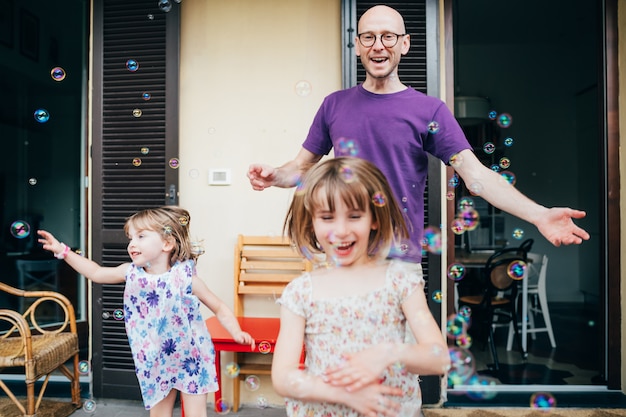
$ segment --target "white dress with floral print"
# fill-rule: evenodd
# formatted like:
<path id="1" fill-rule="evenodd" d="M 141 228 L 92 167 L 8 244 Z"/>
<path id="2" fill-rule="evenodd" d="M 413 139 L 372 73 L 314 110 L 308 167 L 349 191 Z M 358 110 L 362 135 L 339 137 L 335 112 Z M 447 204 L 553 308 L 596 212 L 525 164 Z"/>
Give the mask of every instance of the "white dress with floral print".
<path id="1" fill-rule="evenodd" d="M 311 300 L 314 280 L 309 272 L 292 281 L 286 288 L 278 302 L 288 309 L 306 320 L 304 341 L 307 354 L 305 364 L 308 374 L 321 375 L 329 366 L 339 364 L 343 353 L 356 352 L 372 345 L 384 342 L 405 343 L 405 329 L 406 319 L 401 308 L 402 302 L 416 290 L 422 290 L 424 282 L 419 265 L 398 261 L 390 261 L 386 274 L 385 286 L 365 294 L 338 298 L 321 299 Z M 401 416 L 420 416 L 421 400 L 418 376 L 410 373 L 398 366 L 390 366 L 384 373 L 384 384 L 401 387 L 403 391 Z M 334 416 L 361 416 L 358 412 L 340 404 L 304 402 L 286 397 L 287 416 Z"/>
<path id="2" fill-rule="evenodd" d="M 124 296 L 125 324 L 145 408 L 149 409 L 165 398 L 173 388 L 187 394 L 204 394 L 216 391 L 218 387 L 215 366 L 215 350 L 209 333 L 200 312 L 200 303 L 197 297 L 192 294 L 192 277 L 195 271 L 195 263 L 190 260 L 183 262 L 178 262 L 166 273 L 159 275 L 148 274 L 143 268 L 132 264 L 127 272 Z"/>

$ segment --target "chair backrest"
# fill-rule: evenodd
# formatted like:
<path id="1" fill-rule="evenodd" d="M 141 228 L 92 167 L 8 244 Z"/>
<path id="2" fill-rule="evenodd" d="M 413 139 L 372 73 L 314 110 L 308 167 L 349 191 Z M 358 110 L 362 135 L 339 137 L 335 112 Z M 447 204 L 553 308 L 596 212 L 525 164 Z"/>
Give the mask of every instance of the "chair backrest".
<path id="1" fill-rule="evenodd" d="M 548 257 L 544 254 L 534 253 L 530 252 L 532 253 L 528 253 L 528 257 L 529 261 L 528 266 L 528 286 L 538 286 L 540 285 L 545 286 L 546 274 L 548 261 Z"/>
<path id="2" fill-rule="evenodd" d="M 312 269 L 312 264 L 295 249 L 288 238 L 283 236 L 253 236 L 239 235 L 235 246 L 234 267 L 234 294 L 235 298 L 234 307 L 235 316 L 244 316 L 244 295 L 271 295 L 278 297 L 289 282 L 303 273 Z"/>
<path id="3" fill-rule="evenodd" d="M 490 256 L 485 265 L 484 272 L 485 270 L 487 284 L 492 290 L 499 291 L 505 291 L 511 288 L 515 291 L 515 286 L 513 285 L 521 279 L 528 273 L 523 270 L 527 267 L 528 253 L 532 247 L 533 239 L 528 239 L 522 243 L 519 247 L 506 248 L 496 252 Z"/>

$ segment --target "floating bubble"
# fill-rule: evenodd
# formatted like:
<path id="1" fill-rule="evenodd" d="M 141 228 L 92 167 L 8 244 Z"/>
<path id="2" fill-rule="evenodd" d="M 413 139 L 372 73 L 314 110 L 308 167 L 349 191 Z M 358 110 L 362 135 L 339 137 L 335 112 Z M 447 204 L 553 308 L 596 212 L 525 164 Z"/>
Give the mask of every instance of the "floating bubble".
<path id="1" fill-rule="evenodd" d="M 455 193 L 452 191 L 448 191 L 446 194 L 446 198 L 449 202 L 450 201 L 454 200 L 455 196 Z"/>
<path id="2" fill-rule="evenodd" d="M 513 145 L 514 141 L 515 140 L 511 137 L 506 137 L 503 142 L 505 146 L 509 147 Z"/>
<path id="3" fill-rule="evenodd" d="M 515 174 L 510 171 L 503 171 L 499 174 L 510 184 L 514 186 L 516 182 L 516 178 Z"/>
<path id="4" fill-rule="evenodd" d="M 526 262 L 519 260 L 517 260 L 510 263 L 507 268 L 507 273 L 509 277 L 515 280 L 519 280 L 523 279 L 525 274 L 526 268 Z"/>
<path id="5" fill-rule="evenodd" d="M 188 173 L 189 177 L 195 179 L 199 178 L 200 174 L 200 172 L 198 169 L 192 168 L 194 169 L 190 169 Z"/>
<path id="6" fill-rule="evenodd" d="M 134 158 L 132 162 L 133 166 L 137 167 L 141 166 L 142 162 L 141 158 Z"/>
<path id="7" fill-rule="evenodd" d="M 464 223 L 465 230 L 470 231 L 475 230 L 478 226 L 480 222 L 480 216 L 477 210 L 473 209 L 465 211 L 461 213 L 459 217 Z"/>
<path id="8" fill-rule="evenodd" d="M 460 263 L 453 263 L 449 265 L 447 273 L 448 278 L 453 280 L 457 282 L 461 280 L 465 277 L 466 273 L 466 269 L 464 265 Z"/>
<path id="9" fill-rule="evenodd" d="M 539 409 L 543 411 L 549 411 L 556 407 L 556 401 L 555 397 L 551 394 L 546 392 L 538 392 L 531 395 L 530 401 L 530 407 L 534 409 Z"/>
<path id="10" fill-rule="evenodd" d="M 462 212 L 470 210 L 474 208 L 475 204 L 474 200 L 470 197 L 462 197 L 457 204 L 457 207 L 458 211 Z"/>
<path id="11" fill-rule="evenodd" d="M 499 161 L 499 166 L 503 169 L 507 169 L 510 167 L 511 163 L 510 159 L 506 157 L 502 157 Z"/>
<path id="12" fill-rule="evenodd" d="M 29 185 L 33 186 L 37 184 L 37 179 L 33 177 L 30 177 L 28 181 Z"/>
<path id="13" fill-rule="evenodd" d="M 199 256 L 205 253 L 205 249 L 203 245 L 203 241 L 201 240 L 199 241 L 192 241 L 191 244 L 191 253 L 197 256 Z"/>
<path id="14" fill-rule="evenodd" d="M 119 321 L 124 320 L 125 314 L 123 309 L 116 309 L 113 313 L 113 315 L 114 319 Z"/>
<path id="15" fill-rule="evenodd" d="M 96 409 L 96 402 L 93 400 L 87 400 L 83 405 L 83 410 L 87 413 L 93 413 Z"/>
<path id="16" fill-rule="evenodd" d="M 223 415 L 227 414 L 231 411 L 231 407 L 229 403 L 221 398 L 215 401 L 215 410 L 218 414 Z"/>
<path id="17" fill-rule="evenodd" d="M 455 172 L 448 182 L 448 187 L 452 188 L 456 188 L 459 184 L 459 178 L 457 174 Z"/>
<path id="18" fill-rule="evenodd" d="M 494 378 L 488 376 L 475 374 L 470 377 L 467 383 L 470 387 L 468 388 L 466 393 L 469 398 L 476 400 L 489 400 L 494 398 L 497 394 L 496 386 L 498 385 L 498 381 Z"/>
<path id="19" fill-rule="evenodd" d="M 473 342 L 471 335 L 467 334 L 463 334 L 463 335 L 458 336 L 455 341 L 456 345 L 461 348 L 468 349 L 472 346 L 472 342 Z"/>
<path id="20" fill-rule="evenodd" d="M 490 167 L 491 170 L 495 172 L 500 172 L 501 169 L 499 165 L 497 164 L 492 164 Z"/>
<path id="21" fill-rule="evenodd" d="M 495 145 L 491 142 L 487 142 L 483 145 L 483 149 L 484 153 L 489 154 L 493 154 L 496 149 Z"/>
<path id="22" fill-rule="evenodd" d="M 457 315 L 461 318 L 467 322 L 469 327 L 472 311 L 470 306 L 464 305 L 459 308 Z"/>
<path id="23" fill-rule="evenodd" d="M 264 396 L 260 395 L 259 395 L 256 400 L 256 406 L 259 408 L 265 409 L 265 408 L 269 407 L 269 402 Z"/>
<path id="24" fill-rule="evenodd" d="M 149 148 L 147 147 L 142 147 L 140 150 L 141 154 L 143 155 L 147 155 L 149 152 Z"/>
<path id="25" fill-rule="evenodd" d="M 135 108 L 134 110 L 133 108 L 132 115 L 136 118 L 137 118 L 141 117 L 143 113 L 141 109 L 137 108 Z"/>
<path id="26" fill-rule="evenodd" d="M 145 101 L 149 101 L 151 98 L 151 94 L 148 92 L 143 92 L 142 95 L 142 99 Z"/>
<path id="27" fill-rule="evenodd" d="M 254 375 L 248 375 L 250 376 L 246 377 L 244 381 L 246 389 L 250 391 L 255 391 L 259 389 L 260 387 L 260 380 L 258 376 Z"/>
<path id="28" fill-rule="evenodd" d="M 465 231 L 465 226 L 464 221 L 458 218 L 455 218 L 451 223 L 450 227 L 452 231 L 455 235 L 460 235 L 464 233 Z"/>
<path id="29" fill-rule="evenodd" d="M 350 166 L 344 165 L 342 165 L 339 169 L 339 176 L 344 182 L 349 183 L 353 182 L 356 178 L 356 176 Z"/>
<path id="30" fill-rule="evenodd" d="M 381 192 L 377 192 L 373 195 L 372 199 L 372 203 L 377 207 L 384 207 L 386 204 L 386 199 L 385 195 Z"/>
<path id="31" fill-rule="evenodd" d="M 126 67 L 129 71 L 134 72 L 136 72 L 139 68 L 139 64 L 136 60 L 132 59 L 128 59 L 126 62 Z"/>
<path id="32" fill-rule="evenodd" d="M 453 168 L 457 168 L 461 166 L 463 162 L 463 156 L 457 153 L 451 156 L 449 162 L 451 167 L 452 166 Z"/>
<path id="33" fill-rule="evenodd" d="M 31 229 L 29 224 L 25 221 L 21 220 L 15 220 L 10 226 L 10 232 L 12 236 L 18 239 L 22 239 L 27 238 L 30 234 Z"/>
<path id="34" fill-rule="evenodd" d="M 110 313 L 106 311 L 103 311 L 102 314 L 102 318 L 105 319 L 105 320 L 110 318 Z"/>
<path id="35" fill-rule="evenodd" d="M 226 375 L 232 378 L 235 378 L 239 376 L 240 372 L 240 367 L 237 363 L 233 362 L 231 362 L 225 365 L 225 371 Z"/>
<path id="36" fill-rule="evenodd" d="M 61 67 L 53 67 L 50 73 L 52 79 L 58 82 L 62 81 L 66 78 L 66 74 L 65 70 Z"/>
<path id="37" fill-rule="evenodd" d="M 340 138 L 338 142 L 338 146 L 335 147 L 337 156 L 358 156 L 359 150 L 356 142 L 352 139 Z"/>
<path id="38" fill-rule="evenodd" d="M 476 182 L 471 184 L 470 185 L 468 188 L 471 194 L 474 195 L 479 195 L 482 193 L 483 189 L 482 183 Z"/>
<path id="39" fill-rule="evenodd" d="M 171 158 L 168 163 L 170 168 L 175 169 L 179 168 L 179 160 L 176 158 Z"/>
<path id="40" fill-rule="evenodd" d="M 91 369 L 91 367 L 89 361 L 83 360 L 84 361 L 80 361 L 78 365 L 78 372 L 82 375 L 86 375 L 90 373 Z"/>
<path id="41" fill-rule="evenodd" d="M 148 14 L 147 16 L 148 20 L 154 20 L 154 15 L 152 14 Z"/>
<path id="42" fill-rule="evenodd" d="M 491 120 L 495 120 L 497 116 L 497 112 L 494 110 L 493 110 L 488 113 L 488 118 Z"/>
<path id="43" fill-rule="evenodd" d="M 435 121 L 431 121 L 430 123 L 429 121 L 427 128 L 430 134 L 435 134 L 439 132 L 440 128 L 440 127 L 439 123 Z"/>
<path id="44" fill-rule="evenodd" d="M 443 299 L 443 296 L 441 291 L 439 290 L 437 290 L 433 292 L 432 297 L 431 297 L 433 301 L 437 303 L 441 303 Z"/>
<path id="45" fill-rule="evenodd" d="M 496 124 L 500 127 L 503 128 L 509 128 L 512 123 L 512 118 L 510 114 L 506 113 L 503 113 L 498 116 Z"/>
<path id="46" fill-rule="evenodd" d="M 184 227 L 188 225 L 189 223 L 189 217 L 185 216 L 180 216 L 178 220 L 180 225 Z"/>
<path id="47" fill-rule="evenodd" d="M 447 337 L 451 339 L 455 339 L 462 335 L 467 333 L 467 327 L 468 323 L 465 319 L 457 314 L 453 314 L 448 317 L 446 324 L 446 331 Z"/>
<path id="48" fill-rule="evenodd" d="M 259 341 L 258 347 L 259 353 L 263 354 L 267 354 L 271 352 L 271 343 L 267 341 L 261 341 L 260 343 Z"/>
<path id="49" fill-rule="evenodd" d="M 524 233 L 523 229 L 519 228 L 515 228 L 512 233 L 512 237 L 515 239 L 520 240 L 523 238 L 524 234 Z"/>
<path id="50" fill-rule="evenodd" d="M 295 91 L 298 96 L 303 97 L 308 96 L 311 94 L 312 88 L 310 82 L 309 82 L 305 80 L 301 80 L 296 83 L 295 87 Z"/>
<path id="51" fill-rule="evenodd" d="M 440 229 L 433 226 L 429 226 L 425 228 L 423 236 L 423 248 L 427 250 L 428 252 L 436 254 L 440 254 L 442 250 L 442 239 Z"/>
<path id="52" fill-rule="evenodd" d="M 172 5 L 170 1 L 168 0 L 159 0 L 158 5 L 159 9 L 164 12 L 170 12 L 172 8 Z"/>
<path id="53" fill-rule="evenodd" d="M 449 347 L 450 364 L 450 368 L 448 372 L 448 380 L 454 385 L 459 384 L 463 384 L 471 378 L 471 376 L 475 374 L 475 359 L 469 350 L 457 347 Z"/>
<path id="54" fill-rule="evenodd" d="M 36 110 L 35 109 L 34 116 L 35 120 L 40 123 L 47 123 L 50 118 L 50 113 L 45 109 L 41 108 Z"/>

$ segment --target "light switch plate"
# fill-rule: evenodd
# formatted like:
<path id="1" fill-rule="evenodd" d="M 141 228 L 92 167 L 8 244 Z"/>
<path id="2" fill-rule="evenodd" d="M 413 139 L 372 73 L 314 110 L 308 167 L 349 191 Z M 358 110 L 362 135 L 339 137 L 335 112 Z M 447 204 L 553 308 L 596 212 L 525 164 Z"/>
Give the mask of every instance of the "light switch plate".
<path id="1" fill-rule="evenodd" d="M 209 172 L 209 176 L 208 181 L 209 185 L 231 185 L 231 169 L 210 169 Z"/>

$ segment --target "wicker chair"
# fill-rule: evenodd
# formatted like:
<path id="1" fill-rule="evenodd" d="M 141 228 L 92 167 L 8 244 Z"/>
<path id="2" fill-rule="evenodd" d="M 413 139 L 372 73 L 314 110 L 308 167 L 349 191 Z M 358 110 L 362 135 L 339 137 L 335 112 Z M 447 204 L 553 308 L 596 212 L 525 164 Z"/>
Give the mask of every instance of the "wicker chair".
<path id="1" fill-rule="evenodd" d="M 28 298 L 32 302 L 23 313 L 7 309 L 0 309 L 0 323 L 6 331 L 0 332 L 0 387 L 26 417 L 35 416 L 43 398 L 51 373 L 58 370 L 68 378 L 71 384 L 71 402 L 78 408 L 80 404 L 79 369 L 79 346 L 74 308 L 66 297 L 53 291 L 24 291 L 0 282 L 0 290 L 16 297 Z M 8 368 L 23 368 L 26 387 L 26 405 L 22 404 L 2 380 L 2 372 Z M 36 318 L 38 306 L 52 302 L 57 304 L 64 313 L 64 320 L 52 330 L 43 328 Z M 35 382 L 45 376 L 36 399 Z M 73 359 L 73 370 L 69 369 L 64 363 Z"/>

